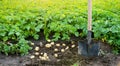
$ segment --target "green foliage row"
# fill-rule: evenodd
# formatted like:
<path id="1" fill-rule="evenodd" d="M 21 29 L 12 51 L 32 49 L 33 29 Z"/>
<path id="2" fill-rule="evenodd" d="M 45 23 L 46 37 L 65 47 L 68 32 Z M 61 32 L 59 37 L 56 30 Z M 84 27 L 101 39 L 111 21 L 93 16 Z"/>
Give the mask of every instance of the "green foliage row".
<path id="1" fill-rule="evenodd" d="M 14 44 L 15 43 L 6 42 L 8 43 L 0 42 L 0 51 L 1 53 L 5 53 L 7 55 L 12 54 L 16 54 L 19 55 L 17 54 L 24 55 L 29 53 L 27 52 L 31 49 L 28 44 L 28 41 L 27 41 L 23 39 L 21 39 L 18 43 Z"/>
<path id="2" fill-rule="evenodd" d="M 87 1 L 79 0 L 73 0 L 75 1 L 69 0 L 65 1 L 61 0 L 34 0 L 36 1 L 30 0 L 25 0 L 27 1 L 21 0 L 16 0 L 12 1 L 5 0 L 1 1 L 0 2 L 0 40 L 4 42 L 6 42 L 10 40 L 18 41 L 18 43 L 22 41 L 21 39 L 30 37 L 28 36 L 32 36 L 35 39 L 39 39 L 41 35 L 40 36 L 38 32 L 43 32 L 41 31 L 42 29 L 47 40 L 51 36 L 51 32 L 53 34 L 52 36 L 54 41 L 56 41 L 60 39 L 65 40 L 69 40 L 71 35 L 75 35 L 77 37 L 86 37 L 87 33 Z M 104 0 L 99 1 L 93 0 L 93 30 L 95 38 L 93 39 L 101 40 L 107 42 L 112 46 L 116 53 L 118 53 L 120 48 L 120 6 L 120 1 L 118 0 L 108 0 L 104 1 Z M 23 49 L 28 46 L 23 42 L 24 43 L 20 43 L 25 46 L 22 46 L 18 44 L 13 44 L 15 45 L 19 45 L 19 47 L 23 47 Z M 6 54 L 13 50 L 10 50 L 0 49 L 0 51 L 5 52 Z M 12 51 L 15 52 L 26 53 L 29 49 L 30 48 L 27 48 L 27 49 L 20 52 L 21 51 Z M 10 48 L 12 46 L 9 46 L 1 44 L 2 47 L 6 46 Z M 17 49 L 20 50 L 20 48 Z"/>

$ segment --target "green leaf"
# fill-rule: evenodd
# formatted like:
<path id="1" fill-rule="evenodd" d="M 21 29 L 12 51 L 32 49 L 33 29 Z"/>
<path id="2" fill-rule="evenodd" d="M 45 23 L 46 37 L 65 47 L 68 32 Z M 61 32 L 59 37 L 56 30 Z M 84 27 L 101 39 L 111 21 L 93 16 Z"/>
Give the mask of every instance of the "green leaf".
<path id="1" fill-rule="evenodd" d="M 7 41 L 8 39 L 8 37 L 6 35 L 4 38 L 3 36 L 3 41 Z"/>
<path id="2" fill-rule="evenodd" d="M 77 32 L 75 32 L 75 36 L 78 37 L 79 35 L 79 33 Z"/>
<path id="3" fill-rule="evenodd" d="M 16 35 L 19 36 L 21 35 L 20 32 L 16 32 Z"/>
<path id="4" fill-rule="evenodd" d="M 35 34 L 37 35 L 34 35 L 34 39 L 39 39 L 39 35 Z"/>
<path id="5" fill-rule="evenodd" d="M 6 45 L 4 45 L 3 50 L 3 51 L 7 56 L 10 51 L 10 47 Z"/>
<path id="6" fill-rule="evenodd" d="M 5 36 L 6 34 L 5 30 L 3 33 L 1 30 L 0 35 L 1 36 Z"/>
<path id="7" fill-rule="evenodd" d="M 53 35 L 54 39 L 52 40 L 57 41 L 60 37 L 60 33 L 55 33 L 54 37 Z"/>
<path id="8" fill-rule="evenodd" d="M 12 31 L 11 31 L 8 33 L 8 35 L 12 35 L 16 32 Z"/>

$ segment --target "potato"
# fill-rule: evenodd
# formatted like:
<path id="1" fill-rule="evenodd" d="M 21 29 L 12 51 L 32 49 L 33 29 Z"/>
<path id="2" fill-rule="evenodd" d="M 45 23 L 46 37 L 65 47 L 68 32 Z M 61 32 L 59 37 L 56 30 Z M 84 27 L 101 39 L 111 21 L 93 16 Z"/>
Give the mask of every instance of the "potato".
<path id="1" fill-rule="evenodd" d="M 63 49 L 61 49 L 61 52 L 65 52 L 65 50 Z"/>
<path id="2" fill-rule="evenodd" d="M 74 45 L 70 46 L 73 48 L 76 46 Z"/>
<path id="3" fill-rule="evenodd" d="M 46 55 L 46 59 L 49 59 L 48 55 L 47 57 Z"/>
<path id="4" fill-rule="evenodd" d="M 35 51 L 39 51 L 40 48 L 39 47 L 35 47 Z"/>
<path id="5" fill-rule="evenodd" d="M 46 60 L 46 58 L 45 57 L 41 57 L 41 60 Z"/>
<path id="6" fill-rule="evenodd" d="M 40 54 L 43 55 L 42 51 Z"/>
<path id="7" fill-rule="evenodd" d="M 42 56 L 39 56 L 40 60 Z"/>
<path id="8" fill-rule="evenodd" d="M 68 45 L 65 49 L 67 49 L 65 50 L 69 49 L 69 47 Z"/>
<path id="9" fill-rule="evenodd" d="M 39 55 L 39 52 L 35 52 L 35 55 Z"/>
<path id="10" fill-rule="evenodd" d="M 45 57 L 43 56 L 44 57 L 40 56 L 38 57 L 42 60 L 46 60 L 49 61 L 50 60 L 48 56 Z"/>
<path id="11" fill-rule="evenodd" d="M 47 42 L 51 42 L 50 38 L 49 40 L 48 38 Z"/>
<path id="12" fill-rule="evenodd" d="M 71 44 L 75 44 L 75 41 L 71 41 Z"/>
<path id="13" fill-rule="evenodd" d="M 31 58 L 29 59 L 32 59 L 36 57 L 33 55 L 29 57 Z"/>
<path id="14" fill-rule="evenodd" d="M 57 44 L 55 45 L 59 47 L 60 45 L 61 44 Z"/>
<path id="15" fill-rule="evenodd" d="M 46 48 L 50 48 L 51 46 L 51 44 L 46 44 L 45 46 Z"/>
<path id="16" fill-rule="evenodd" d="M 45 54 L 42 56 L 47 57 L 47 53 L 43 53 Z"/>
<path id="17" fill-rule="evenodd" d="M 56 49 L 55 47 L 54 51 L 58 51 L 57 47 Z"/>
<path id="18" fill-rule="evenodd" d="M 55 57 L 58 57 L 58 54 L 54 54 Z"/>
<path id="19" fill-rule="evenodd" d="M 67 45 L 63 43 L 62 46 L 66 46 Z"/>
<path id="20" fill-rule="evenodd" d="M 49 43 L 52 45 L 54 45 L 54 42 Z"/>
<path id="21" fill-rule="evenodd" d="M 30 44 L 33 46 L 34 46 L 34 43 L 31 42 Z"/>
<path id="22" fill-rule="evenodd" d="M 48 56 L 45 57 L 48 62 L 50 60 Z"/>

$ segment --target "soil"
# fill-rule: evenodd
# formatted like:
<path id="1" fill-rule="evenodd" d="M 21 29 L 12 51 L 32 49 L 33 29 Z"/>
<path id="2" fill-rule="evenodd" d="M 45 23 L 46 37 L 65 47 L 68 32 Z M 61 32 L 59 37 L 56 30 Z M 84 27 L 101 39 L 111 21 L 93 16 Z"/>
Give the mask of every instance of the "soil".
<path id="1" fill-rule="evenodd" d="M 0 56 L 0 66 L 120 66 L 120 55 L 114 55 L 111 51 L 111 47 L 106 43 L 102 43 L 101 41 L 100 46 L 100 56 L 96 57 L 88 58 L 78 55 L 78 41 L 81 40 L 81 39 L 73 37 L 68 41 L 64 41 L 60 40 L 56 42 L 53 43 L 55 44 L 51 46 L 53 47 L 47 48 L 45 46 L 46 44 L 50 44 L 52 42 L 48 42 L 44 40 L 46 39 L 41 37 L 39 40 L 28 39 L 36 45 L 30 47 L 34 47 L 33 48 L 30 52 L 29 50 L 29 54 L 24 56 L 14 55 L 5 56 L 5 55 L 1 53 Z M 40 55 L 41 57 L 46 53 L 48 54 L 46 55 L 50 58 L 46 60 L 39 59 L 39 57 Z M 35 47 L 39 47 L 41 49 L 38 51 L 34 51 Z M 36 54 L 35 56 L 35 52 L 39 52 L 40 53 L 39 56 L 37 56 Z M 30 58 L 33 54 L 35 57 L 36 58 L 30 59 Z M 54 54 L 58 54 L 58 57 L 55 57 Z M 59 51 L 54 51 L 55 48 L 59 49 L 57 50 Z M 64 43 L 67 45 L 65 46 L 61 45 Z M 62 49 L 66 50 L 63 52 L 60 50 Z M 60 44 L 60 46 L 56 46 L 56 44 Z M 76 47 L 71 47 L 74 45 Z M 70 48 L 65 48 L 68 47 Z"/>

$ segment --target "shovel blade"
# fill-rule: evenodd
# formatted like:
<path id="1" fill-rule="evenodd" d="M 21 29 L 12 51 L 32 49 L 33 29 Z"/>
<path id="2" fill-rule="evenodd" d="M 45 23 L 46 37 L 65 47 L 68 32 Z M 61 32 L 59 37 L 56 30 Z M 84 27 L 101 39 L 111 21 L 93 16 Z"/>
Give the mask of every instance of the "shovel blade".
<path id="1" fill-rule="evenodd" d="M 78 54 L 82 55 L 83 56 L 92 57 L 99 56 L 100 42 L 93 42 L 93 40 L 89 46 L 87 43 L 87 41 L 79 41 L 78 44 Z"/>

